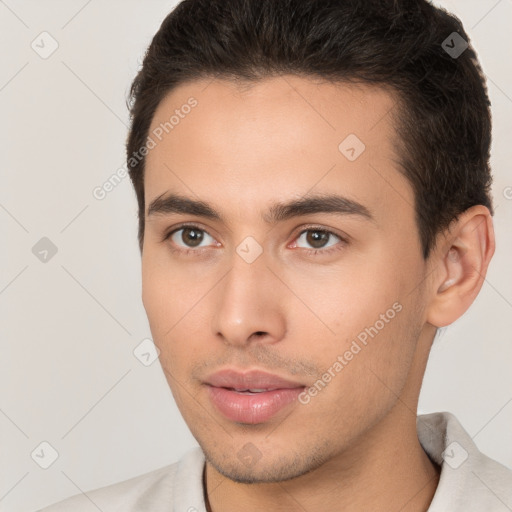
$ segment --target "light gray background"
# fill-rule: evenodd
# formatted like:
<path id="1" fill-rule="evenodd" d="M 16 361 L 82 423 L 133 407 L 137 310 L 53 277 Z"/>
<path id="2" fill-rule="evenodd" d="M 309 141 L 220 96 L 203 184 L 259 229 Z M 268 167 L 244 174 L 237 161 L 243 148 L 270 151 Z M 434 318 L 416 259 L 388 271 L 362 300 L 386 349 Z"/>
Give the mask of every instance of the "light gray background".
<path id="1" fill-rule="evenodd" d="M 1 159 L 0 217 L 2 247 L 0 265 L 1 350 L 0 365 L 0 511 L 31 511 L 77 493 L 120 481 L 171 463 L 196 444 L 176 408 L 158 361 L 146 368 L 132 352 L 150 333 L 141 300 L 140 259 L 136 239 L 136 201 L 127 177 L 102 202 L 91 193 L 124 164 L 124 146 L 128 120 L 125 98 L 145 49 L 163 19 L 177 2 L 158 0 L 89 1 L 0 0 L 0 40 L 3 60 L 0 67 Z M 468 314 L 444 331 L 433 347 L 420 400 L 420 413 L 445 410 L 453 411 L 484 452 L 512 468 L 512 343 L 512 239 L 512 192 L 511 153 L 512 103 L 511 42 L 512 0 L 447 0 L 439 3 L 459 15 L 473 40 L 489 80 L 494 119 L 493 163 L 495 183 L 497 250 L 483 290 Z M 30 456 L 43 440 L 53 445 L 60 457 L 47 469 L 42 469 Z M 60 47 L 44 60 L 30 46 L 43 30 L 49 32 Z M 44 264 L 31 251 L 40 238 L 47 237 L 59 248 L 57 254 Z"/>

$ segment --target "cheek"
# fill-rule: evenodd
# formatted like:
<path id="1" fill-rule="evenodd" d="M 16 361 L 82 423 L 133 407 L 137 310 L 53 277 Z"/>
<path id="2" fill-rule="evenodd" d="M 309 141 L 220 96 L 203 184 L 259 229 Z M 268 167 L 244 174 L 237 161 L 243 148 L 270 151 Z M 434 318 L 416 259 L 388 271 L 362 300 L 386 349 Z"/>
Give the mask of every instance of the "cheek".
<path id="1" fill-rule="evenodd" d="M 307 391 L 309 396 L 303 397 L 304 408 L 303 412 L 311 423 L 310 430 L 325 431 L 331 430 L 340 432 L 340 439 L 360 430 L 363 426 L 372 424 L 392 408 L 404 390 L 410 370 L 418 335 L 416 315 L 411 305 L 402 301 L 389 304 L 383 299 L 384 308 L 377 304 L 367 302 L 363 308 L 346 306 L 344 317 L 347 321 L 340 325 L 335 342 L 329 344 L 324 338 L 315 351 L 310 351 L 309 359 L 322 368 L 323 372 Z M 379 317 L 381 310 L 385 316 L 387 323 Z"/>
<path id="2" fill-rule="evenodd" d="M 294 322 L 309 330 L 311 335 L 315 329 L 318 337 L 327 335 L 334 340 L 350 340 L 378 321 L 378 327 L 382 328 L 380 316 L 384 314 L 384 320 L 394 319 L 396 312 L 393 308 L 393 304 L 400 300 L 402 285 L 384 269 L 382 263 L 373 267 L 368 261 L 355 262 L 351 261 L 333 268 L 299 272 L 288 268 L 283 280 L 293 284 L 293 293 L 299 300 L 294 302 L 294 317 L 289 318 L 292 326 Z M 325 348 L 334 345 L 326 340 Z"/>
<path id="3" fill-rule="evenodd" d="M 173 377 L 183 384 L 187 378 L 186 373 L 194 361 L 201 360 L 201 343 L 208 338 L 205 331 L 210 324 L 207 313 L 204 309 L 209 293 L 215 284 L 204 275 L 191 274 L 190 270 L 169 261 L 169 258 L 156 251 L 149 250 L 143 254 L 142 265 L 142 299 L 146 312 L 154 342 L 160 351 L 160 361 L 173 392 L 179 392 L 179 386 L 173 381 Z"/>
<path id="4" fill-rule="evenodd" d="M 314 316 L 298 302 L 290 319 L 292 328 L 297 328 L 297 338 L 301 343 L 303 356 L 307 355 L 319 367 L 336 375 L 344 375 L 343 379 L 333 379 L 356 396 L 362 393 L 369 395 L 388 385 L 393 389 L 401 387 L 405 380 L 415 348 L 421 318 L 415 305 L 415 296 L 409 292 L 411 279 L 406 270 L 392 265 L 382 256 L 372 263 L 370 258 L 359 264 L 327 273 L 305 273 L 293 275 L 294 291 L 310 308 Z"/>
<path id="5" fill-rule="evenodd" d="M 143 256 L 142 265 L 142 299 L 154 339 L 155 343 L 159 342 L 167 330 L 172 327 L 172 312 L 175 311 L 173 307 L 171 298 L 172 282 L 168 272 L 158 265 L 146 251 Z"/>
<path id="6" fill-rule="evenodd" d="M 196 273 L 192 273 L 181 265 L 172 262 L 165 251 L 158 251 L 149 249 L 143 253 L 142 264 L 142 299 L 153 334 L 161 344 L 176 331 L 182 321 L 190 314 L 194 314 L 196 306 L 208 291 L 209 282 Z"/>

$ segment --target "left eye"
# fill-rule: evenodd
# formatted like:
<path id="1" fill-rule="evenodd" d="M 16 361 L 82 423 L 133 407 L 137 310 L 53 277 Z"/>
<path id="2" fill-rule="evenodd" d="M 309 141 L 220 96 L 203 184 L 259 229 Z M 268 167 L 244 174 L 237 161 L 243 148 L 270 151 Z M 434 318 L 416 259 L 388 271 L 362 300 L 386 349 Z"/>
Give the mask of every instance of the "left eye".
<path id="1" fill-rule="evenodd" d="M 321 249 L 329 247 L 336 244 L 336 241 L 341 241 L 340 237 L 329 231 L 322 230 L 318 229 L 309 229 L 304 231 L 303 231 L 297 239 L 297 243 L 300 241 L 305 242 L 310 245 L 313 249 Z M 336 238 L 332 243 L 328 243 L 330 238 Z"/>
<path id="2" fill-rule="evenodd" d="M 195 227 L 186 226 L 174 231 L 169 238 L 177 245 L 183 247 L 191 248 L 196 247 L 201 247 L 201 242 L 206 241 L 208 246 L 214 241 L 213 237 L 203 230 Z M 181 241 L 183 245 L 178 242 Z"/>

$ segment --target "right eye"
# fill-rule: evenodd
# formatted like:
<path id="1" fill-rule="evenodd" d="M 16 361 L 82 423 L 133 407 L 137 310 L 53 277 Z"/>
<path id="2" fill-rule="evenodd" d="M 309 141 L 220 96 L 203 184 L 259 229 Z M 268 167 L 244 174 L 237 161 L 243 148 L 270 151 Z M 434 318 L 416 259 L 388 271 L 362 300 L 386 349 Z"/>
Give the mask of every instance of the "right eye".
<path id="1" fill-rule="evenodd" d="M 165 240 L 170 239 L 175 246 L 186 249 L 185 253 L 197 247 L 201 249 L 210 245 L 215 239 L 204 230 L 196 225 L 183 225 L 176 229 L 172 230 L 165 238 Z"/>

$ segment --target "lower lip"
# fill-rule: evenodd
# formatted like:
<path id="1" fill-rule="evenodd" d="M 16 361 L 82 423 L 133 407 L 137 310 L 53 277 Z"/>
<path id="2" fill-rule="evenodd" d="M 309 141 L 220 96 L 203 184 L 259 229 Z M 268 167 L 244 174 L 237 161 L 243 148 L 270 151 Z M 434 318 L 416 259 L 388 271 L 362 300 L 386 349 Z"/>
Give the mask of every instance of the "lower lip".
<path id="1" fill-rule="evenodd" d="M 218 387 L 208 386 L 209 395 L 211 400 L 220 412 L 228 419 L 235 422 L 250 424 L 256 424 L 266 422 L 287 406 L 297 400 L 298 395 L 304 390 L 305 387 L 280 389 L 253 394 L 242 394 L 230 389 Z"/>

